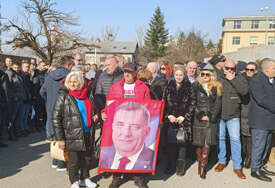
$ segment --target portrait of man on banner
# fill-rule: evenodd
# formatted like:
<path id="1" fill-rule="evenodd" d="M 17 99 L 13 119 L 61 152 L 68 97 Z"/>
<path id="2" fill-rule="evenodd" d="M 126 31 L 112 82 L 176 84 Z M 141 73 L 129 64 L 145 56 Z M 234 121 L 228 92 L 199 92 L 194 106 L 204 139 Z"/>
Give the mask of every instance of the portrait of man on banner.
<path id="1" fill-rule="evenodd" d="M 159 125 L 162 108 L 162 101 L 126 99 L 107 101 L 107 112 L 108 120 L 104 122 L 99 165 L 99 171 L 118 172 L 130 172 L 153 173 L 155 165 L 159 135 Z"/>

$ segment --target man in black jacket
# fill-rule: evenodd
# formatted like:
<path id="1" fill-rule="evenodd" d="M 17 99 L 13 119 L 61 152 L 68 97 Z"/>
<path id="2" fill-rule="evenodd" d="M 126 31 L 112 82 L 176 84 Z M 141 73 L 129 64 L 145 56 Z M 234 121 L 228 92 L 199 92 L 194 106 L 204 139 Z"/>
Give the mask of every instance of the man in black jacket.
<path id="1" fill-rule="evenodd" d="M 33 87 L 33 100 L 34 104 L 33 105 L 35 112 L 35 114 L 32 123 L 35 128 L 39 133 L 40 129 L 41 128 L 46 124 L 46 116 L 47 118 L 46 111 L 45 100 L 41 97 L 40 92 L 40 90 L 42 86 L 44 83 L 47 72 L 46 66 L 45 62 L 41 61 L 40 61 L 37 66 L 37 69 L 34 70 L 34 75 L 32 79 Z"/>
<path id="2" fill-rule="evenodd" d="M 265 162 L 264 162 L 271 144 L 272 132 L 275 128 L 274 121 L 275 123 L 275 85 L 275 60 L 267 58 L 262 60 L 261 69 L 262 67 L 262 71 L 252 78 L 250 84 L 251 104 L 248 119 L 248 123 L 251 129 L 252 141 L 252 151 L 251 172 L 251 176 L 263 181 L 271 182 L 273 180 L 269 176 L 275 176 L 275 173 L 268 170 L 264 167 Z"/>
<path id="3" fill-rule="evenodd" d="M 10 110 L 9 101 L 9 82 L 8 77 L 1 69 L 0 71 L 0 112 L 1 110 L 0 117 L 0 147 L 7 147 L 8 145 L 3 143 L 2 140 L 2 133 L 5 126 L 7 127 L 9 114 Z M 0 63 L 0 67 L 2 65 L 1 61 Z"/>
<path id="4" fill-rule="evenodd" d="M 216 172 L 221 172 L 225 168 L 226 164 L 226 129 L 228 130 L 231 146 L 231 150 L 233 163 L 234 173 L 236 173 L 239 178 L 244 179 L 246 178 L 242 171 L 242 165 L 241 167 L 242 160 L 241 153 L 240 130 L 240 120 L 241 96 L 248 94 L 248 83 L 244 76 L 240 74 L 236 74 L 236 63 L 232 60 L 226 60 L 223 71 L 224 75 L 220 80 L 223 86 L 222 106 L 221 119 L 219 125 L 219 131 L 218 135 L 219 143 L 219 152 L 218 154 L 219 162 L 215 169 Z"/>
<path id="5" fill-rule="evenodd" d="M 25 136 L 27 135 L 24 132 L 23 117 L 24 112 L 22 111 L 24 110 L 23 106 L 23 102 L 28 100 L 28 94 L 26 88 L 25 88 L 23 79 L 20 75 L 19 73 L 20 67 L 18 63 L 17 62 L 13 62 L 11 68 L 6 70 L 6 74 L 8 75 L 10 88 L 10 96 L 12 104 L 11 126 L 9 126 L 9 140 L 17 139 L 12 137 L 14 136 L 14 135 L 18 137 Z"/>
<path id="6" fill-rule="evenodd" d="M 25 134 L 28 134 L 29 132 L 29 115 L 31 108 L 31 101 L 33 94 L 33 85 L 30 79 L 29 68 L 30 70 L 30 65 L 28 61 L 22 61 L 21 65 L 21 69 L 20 74 L 23 79 L 24 88 L 27 94 L 27 100 L 23 101 L 23 106 L 22 104 L 23 112 L 23 129 Z"/>

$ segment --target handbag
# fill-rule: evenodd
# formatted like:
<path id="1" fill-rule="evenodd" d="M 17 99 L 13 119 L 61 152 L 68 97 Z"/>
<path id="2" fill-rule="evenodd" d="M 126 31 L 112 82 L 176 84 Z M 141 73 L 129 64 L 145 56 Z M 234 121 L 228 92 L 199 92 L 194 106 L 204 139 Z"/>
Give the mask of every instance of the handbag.
<path id="1" fill-rule="evenodd" d="M 186 130 L 182 127 L 181 126 L 178 130 L 176 137 L 177 141 L 177 144 L 185 144 L 187 140 L 187 135 Z"/>
<path id="2" fill-rule="evenodd" d="M 68 152 L 59 148 L 58 143 L 58 141 L 52 141 L 50 145 L 50 157 L 54 159 L 66 162 L 68 161 Z"/>
<path id="3" fill-rule="evenodd" d="M 185 144 L 187 140 L 187 135 L 186 131 L 182 126 L 180 127 L 176 126 L 178 125 L 173 125 L 169 124 L 167 132 L 168 143 Z"/>

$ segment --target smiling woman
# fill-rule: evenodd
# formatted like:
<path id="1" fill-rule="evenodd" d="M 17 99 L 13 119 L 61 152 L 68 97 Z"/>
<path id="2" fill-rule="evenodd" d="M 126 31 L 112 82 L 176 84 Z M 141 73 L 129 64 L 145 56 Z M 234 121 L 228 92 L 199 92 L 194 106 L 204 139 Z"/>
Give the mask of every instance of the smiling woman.
<path id="1" fill-rule="evenodd" d="M 69 178 L 73 188 L 79 188 L 79 185 L 83 186 L 92 187 L 98 186 L 89 179 L 89 168 L 91 160 L 92 152 L 92 126 L 93 122 L 97 122 L 98 117 L 95 113 L 95 108 L 93 104 L 93 98 L 88 91 L 87 87 L 84 83 L 83 75 L 79 72 L 72 72 L 67 75 L 65 82 L 65 88 L 61 89 L 57 100 L 55 104 L 53 115 L 53 126 L 55 134 L 56 139 L 58 142 L 60 149 L 66 149 L 68 152 L 68 166 Z M 79 169 L 83 176 L 79 183 Z"/>

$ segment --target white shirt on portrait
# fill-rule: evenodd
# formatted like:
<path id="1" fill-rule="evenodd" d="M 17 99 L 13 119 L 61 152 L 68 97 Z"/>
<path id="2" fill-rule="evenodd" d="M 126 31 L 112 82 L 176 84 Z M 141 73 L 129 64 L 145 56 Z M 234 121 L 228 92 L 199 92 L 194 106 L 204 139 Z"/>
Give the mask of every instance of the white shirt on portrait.
<path id="1" fill-rule="evenodd" d="M 140 154 L 144 147 L 144 145 L 136 154 L 130 157 L 126 157 L 131 161 L 126 165 L 125 170 L 132 170 Z M 113 163 L 111 167 L 111 169 L 118 169 L 120 163 L 120 159 L 124 157 L 122 156 L 117 152 L 116 152 Z"/>

